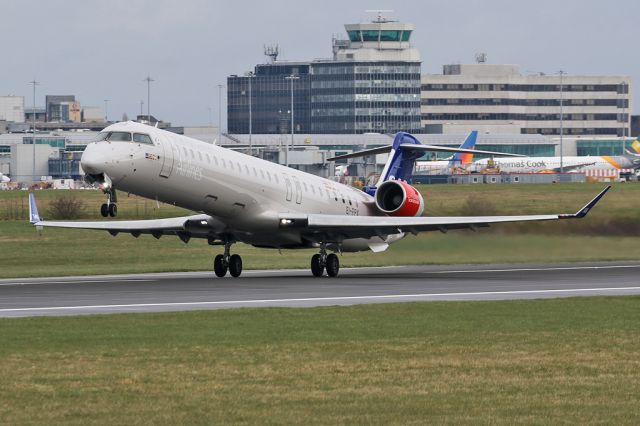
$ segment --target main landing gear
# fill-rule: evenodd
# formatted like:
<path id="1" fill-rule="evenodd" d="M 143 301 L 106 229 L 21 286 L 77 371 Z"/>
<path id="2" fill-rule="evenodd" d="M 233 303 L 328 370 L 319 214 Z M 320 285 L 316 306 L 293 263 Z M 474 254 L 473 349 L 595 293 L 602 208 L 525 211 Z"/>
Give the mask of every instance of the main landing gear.
<path id="1" fill-rule="evenodd" d="M 324 243 L 320 245 L 320 253 L 312 256 L 311 261 L 311 270 L 312 274 L 316 277 L 321 277 L 326 268 L 327 275 L 331 277 L 335 277 L 338 275 L 340 266 L 339 263 L 339 259 L 337 255 L 333 253 L 327 255 L 326 250 L 326 246 Z"/>
<path id="2" fill-rule="evenodd" d="M 115 217 L 117 214 L 117 206 L 116 204 L 117 200 L 116 191 L 113 187 L 109 189 L 104 191 L 107 195 L 107 203 L 101 205 L 100 213 L 104 217 Z"/>
<path id="3" fill-rule="evenodd" d="M 227 242 L 224 246 L 224 254 L 220 254 L 215 256 L 214 263 L 214 271 L 217 277 L 224 277 L 228 271 L 232 277 L 239 277 L 242 272 L 242 260 L 239 254 L 230 255 L 230 249 L 231 243 Z"/>

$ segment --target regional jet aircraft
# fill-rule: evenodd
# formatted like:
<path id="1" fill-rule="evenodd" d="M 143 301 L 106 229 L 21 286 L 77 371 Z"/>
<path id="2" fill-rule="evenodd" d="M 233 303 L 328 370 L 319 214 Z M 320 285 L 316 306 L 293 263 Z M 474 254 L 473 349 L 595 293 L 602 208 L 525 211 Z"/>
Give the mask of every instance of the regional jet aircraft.
<path id="1" fill-rule="evenodd" d="M 376 185 L 363 191 L 326 179 L 230 150 L 135 122 L 111 124 L 100 133 L 97 141 L 89 144 L 83 153 L 81 164 L 89 181 L 98 183 L 107 196 L 107 202 L 100 208 L 103 215 L 116 216 L 116 189 L 186 208 L 198 213 L 190 216 L 151 220 L 80 222 L 42 220 L 39 216 L 34 196 L 30 194 L 30 221 L 38 227 L 56 227 L 104 230 L 115 236 L 119 233 L 127 233 L 137 237 L 145 233 L 159 239 L 164 235 L 176 236 L 186 243 L 192 238 L 206 238 L 210 244 L 224 246 L 224 252 L 215 256 L 214 271 L 217 276 L 239 276 L 242 271 L 242 258 L 229 252 L 233 243 L 242 242 L 258 247 L 288 249 L 315 247 L 320 251 L 311 258 L 311 271 L 314 276 L 338 276 L 339 259 L 336 253 L 371 250 L 379 253 L 409 233 L 485 227 L 493 223 L 583 218 L 610 187 L 605 189 L 575 214 L 460 217 L 422 217 L 425 203 L 421 194 L 409 184 L 416 159 L 426 151 L 475 153 L 496 155 L 500 153 L 422 145 L 414 136 L 399 132 L 391 145 L 342 156 L 348 157 L 386 152 L 391 154 Z"/>

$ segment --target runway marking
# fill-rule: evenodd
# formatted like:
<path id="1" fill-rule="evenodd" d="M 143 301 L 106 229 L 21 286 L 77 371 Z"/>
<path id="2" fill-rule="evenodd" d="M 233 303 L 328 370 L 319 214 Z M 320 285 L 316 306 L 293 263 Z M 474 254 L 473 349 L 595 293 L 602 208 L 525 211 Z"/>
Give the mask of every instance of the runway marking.
<path id="1" fill-rule="evenodd" d="M 35 311 L 52 311 L 67 310 L 100 309 L 134 308 L 157 307 L 202 306 L 240 304 L 260 304 L 294 302 L 312 302 L 361 300 L 368 299 L 372 300 L 440 297 L 463 296 L 519 295 L 553 293 L 551 294 L 564 293 L 591 292 L 640 290 L 640 286 L 634 287 L 612 287 L 569 289 L 525 290 L 503 291 L 436 293 L 383 295 L 304 298 L 239 300 L 221 301 L 183 302 L 151 303 L 100 305 L 43 307 L 0 309 L 0 313 Z"/>
<path id="2" fill-rule="evenodd" d="M 111 280 L 77 280 L 55 281 L 45 281 L 23 282 L 18 282 L 0 283 L 0 286 L 11 286 L 26 285 L 49 284 L 63 284 L 86 283 L 105 283 L 128 282 L 146 282 L 157 281 L 152 279 L 115 279 Z"/>
<path id="3" fill-rule="evenodd" d="M 626 268 L 640 268 L 640 265 L 606 265 L 604 266 L 584 266 L 562 267 L 551 267 L 529 268 L 520 268 L 498 269 L 479 269 L 457 270 L 422 272 L 424 274 L 435 274 L 458 273 L 494 272 L 520 272 L 543 271 L 581 270 L 615 269 Z"/>

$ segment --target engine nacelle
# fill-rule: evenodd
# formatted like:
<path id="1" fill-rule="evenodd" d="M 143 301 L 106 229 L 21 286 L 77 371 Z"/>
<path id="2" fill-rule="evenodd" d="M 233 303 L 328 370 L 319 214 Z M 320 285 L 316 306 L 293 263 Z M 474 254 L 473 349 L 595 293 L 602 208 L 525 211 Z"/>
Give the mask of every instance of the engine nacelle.
<path id="1" fill-rule="evenodd" d="M 419 191 L 405 181 L 399 180 L 390 180 L 381 184 L 376 191 L 375 198 L 376 205 L 379 210 L 387 214 L 394 216 L 421 216 L 424 211 L 424 201 L 422 196 Z"/>

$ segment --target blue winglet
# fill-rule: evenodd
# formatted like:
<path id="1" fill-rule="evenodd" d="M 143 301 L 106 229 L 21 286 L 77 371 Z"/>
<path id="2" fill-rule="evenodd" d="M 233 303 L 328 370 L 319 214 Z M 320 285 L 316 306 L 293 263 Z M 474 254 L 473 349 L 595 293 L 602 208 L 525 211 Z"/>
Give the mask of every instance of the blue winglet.
<path id="1" fill-rule="evenodd" d="M 35 224 L 41 221 L 41 219 L 39 215 L 36 203 L 33 193 L 29 193 L 29 204 L 30 222 L 31 224 Z"/>
<path id="2" fill-rule="evenodd" d="M 588 213 L 600 200 L 611 188 L 611 184 L 605 188 L 601 192 L 588 203 L 584 207 L 574 214 L 561 215 L 558 217 L 562 219 L 579 218 L 584 218 Z"/>

